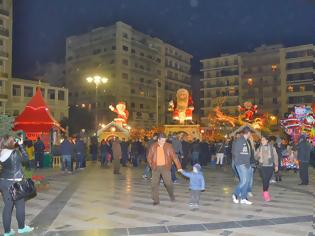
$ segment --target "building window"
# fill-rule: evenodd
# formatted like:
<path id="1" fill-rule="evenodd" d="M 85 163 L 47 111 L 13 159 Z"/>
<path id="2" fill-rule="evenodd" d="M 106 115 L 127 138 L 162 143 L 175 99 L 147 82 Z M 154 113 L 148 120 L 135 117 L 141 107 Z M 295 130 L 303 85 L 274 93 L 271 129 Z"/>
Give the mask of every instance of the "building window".
<path id="1" fill-rule="evenodd" d="M 135 108 L 135 103 L 133 101 L 131 104 L 131 108 Z"/>
<path id="2" fill-rule="evenodd" d="M 140 82 L 143 83 L 144 82 L 144 78 L 140 78 Z"/>
<path id="3" fill-rule="evenodd" d="M 277 98 L 273 98 L 273 104 L 278 104 L 278 99 Z"/>
<path id="4" fill-rule="evenodd" d="M 19 85 L 13 85 L 12 90 L 12 95 L 15 96 L 21 96 L 21 86 Z"/>
<path id="5" fill-rule="evenodd" d="M 128 59 L 122 59 L 122 64 L 128 66 Z"/>
<path id="6" fill-rule="evenodd" d="M 114 44 L 112 47 L 112 50 L 116 50 L 116 46 Z"/>
<path id="7" fill-rule="evenodd" d="M 291 86 L 288 86 L 288 92 L 293 92 L 294 91 L 293 86 L 289 85 Z"/>
<path id="8" fill-rule="evenodd" d="M 101 49 L 94 49 L 93 51 L 93 55 L 99 54 L 101 51 Z"/>
<path id="9" fill-rule="evenodd" d="M 277 65 L 272 65 L 271 67 L 273 72 L 275 72 L 277 69 Z"/>
<path id="10" fill-rule="evenodd" d="M 4 46 L 2 45 L 4 44 L 2 39 L 0 39 L 0 46 Z"/>
<path id="11" fill-rule="evenodd" d="M 129 75 L 127 74 L 129 73 L 122 73 L 122 78 L 128 80 Z"/>
<path id="12" fill-rule="evenodd" d="M 142 52 L 141 51 L 140 56 L 144 56 L 144 53 Z"/>
<path id="13" fill-rule="evenodd" d="M 250 77 L 247 81 L 248 86 L 252 86 L 253 84 L 253 79 L 251 78 Z"/>
<path id="14" fill-rule="evenodd" d="M 58 100 L 62 100 L 61 101 L 65 100 L 65 92 L 60 90 L 58 92 Z M 85 95 L 85 92 L 84 93 Z"/>
<path id="15" fill-rule="evenodd" d="M 49 99 L 54 100 L 55 98 L 55 90 L 49 89 L 48 90 L 48 97 Z"/>
<path id="16" fill-rule="evenodd" d="M 24 89 L 24 97 L 32 97 L 33 95 L 33 88 L 31 87 L 25 86 Z"/>
<path id="17" fill-rule="evenodd" d="M 135 49 L 131 49 L 131 53 L 135 54 L 136 53 Z"/>
<path id="18" fill-rule="evenodd" d="M 305 92 L 305 87 L 306 86 L 302 85 L 300 87 L 300 92 Z"/>
<path id="19" fill-rule="evenodd" d="M 123 38 L 129 39 L 128 38 L 128 33 L 124 32 L 123 33 Z"/>
<path id="20" fill-rule="evenodd" d="M 128 51 L 129 50 L 127 46 L 123 45 L 122 48 L 124 51 Z"/>
<path id="21" fill-rule="evenodd" d="M 145 107 L 143 106 L 145 105 L 141 104 L 139 105 L 140 109 L 143 109 Z"/>
<path id="22" fill-rule="evenodd" d="M 135 94 L 135 89 L 131 89 L 130 92 L 131 94 Z"/>

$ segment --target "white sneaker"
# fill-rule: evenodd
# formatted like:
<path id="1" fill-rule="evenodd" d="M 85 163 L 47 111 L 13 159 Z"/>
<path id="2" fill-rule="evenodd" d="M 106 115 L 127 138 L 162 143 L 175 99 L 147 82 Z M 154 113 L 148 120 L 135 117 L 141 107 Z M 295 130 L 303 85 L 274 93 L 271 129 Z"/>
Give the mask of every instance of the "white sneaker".
<path id="1" fill-rule="evenodd" d="M 248 192 L 247 196 L 248 194 L 248 197 L 253 197 L 253 193 L 252 192 Z"/>
<path id="2" fill-rule="evenodd" d="M 246 199 L 241 199 L 240 203 L 243 204 L 250 205 L 254 204 Z"/>
<path id="3" fill-rule="evenodd" d="M 272 180 L 271 178 L 270 183 L 276 183 L 276 182 L 273 178 Z"/>
<path id="4" fill-rule="evenodd" d="M 239 201 L 236 196 L 237 195 L 233 194 L 232 197 L 233 202 L 237 204 L 239 203 Z"/>

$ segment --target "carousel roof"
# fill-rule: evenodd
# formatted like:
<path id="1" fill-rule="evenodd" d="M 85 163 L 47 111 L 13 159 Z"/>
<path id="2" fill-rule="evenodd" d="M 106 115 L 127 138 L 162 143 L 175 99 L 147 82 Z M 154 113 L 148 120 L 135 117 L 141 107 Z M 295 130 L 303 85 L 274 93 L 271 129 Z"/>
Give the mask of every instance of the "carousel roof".
<path id="1" fill-rule="evenodd" d="M 40 88 L 37 88 L 35 94 L 27 104 L 21 114 L 16 117 L 14 124 L 14 130 L 22 130 L 25 132 L 49 132 L 53 128 L 57 128 L 62 129 L 59 123 L 54 119 L 49 110 L 42 96 Z"/>

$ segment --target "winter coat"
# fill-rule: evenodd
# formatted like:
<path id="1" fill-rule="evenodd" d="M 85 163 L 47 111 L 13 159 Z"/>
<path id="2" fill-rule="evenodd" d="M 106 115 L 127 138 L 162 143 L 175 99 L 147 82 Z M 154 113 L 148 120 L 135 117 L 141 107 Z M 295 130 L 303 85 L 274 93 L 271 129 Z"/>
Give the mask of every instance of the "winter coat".
<path id="1" fill-rule="evenodd" d="M 183 171 L 182 173 L 185 177 L 189 178 L 190 182 L 189 183 L 189 189 L 192 190 L 198 190 L 200 191 L 205 190 L 205 182 L 204 177 L 201 171 L 197 172 L 189 172 Z"/>
<path id="2" fill-rule="evenodd" d="M 171 144 L 167 143 L 165 143 L 163 147 L 165 158 L 165 168 L 169 170 L 170 170 L 173 162 L 174 162 L 177 168 L 177 169 L 181 169 L 181 165 L 173 148 Z M 157 152 L 158 142 L 155 142 L 150 148 L 148 153 L 147 160 L 152 170 L 156 170 L 157 168 Z"/>

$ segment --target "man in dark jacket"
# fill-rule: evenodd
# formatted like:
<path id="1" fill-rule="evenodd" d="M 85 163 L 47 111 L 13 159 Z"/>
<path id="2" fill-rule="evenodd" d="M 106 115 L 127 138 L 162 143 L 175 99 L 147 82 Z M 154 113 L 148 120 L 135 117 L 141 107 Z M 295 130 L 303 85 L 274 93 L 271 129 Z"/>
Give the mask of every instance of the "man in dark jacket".
<path id="1" fill-rule="evenodd" d="M 79 136 L 76 139 L 75 147 L 76 157 L 76 169 L 80 169 L 83 170 L 84 168 L 85 156 L 85 145 L 83 141 L 81 140 Z"/>
<path id="2" fill-rule="evenodd" d="M 232 148 L 232 154 L 234 158 L 234 162 L 240 179 L 239 183 L 236 187 L 232 197 L 234 203 L 239 203 L 243 204 L 250 205 L 253 203 L 249 201 L 248 202 L 247 197 L 248 190 L 250 171 L 251 171 L 250 160 L 251 154 L 250 147 L 247 140 L 249 139 L 251 135 L 251 131 L 249 127 L 245 127 L 243 130 L 243 135 L 234 142 Z M 239 196 L 241 196 L 241 200 L 238 200 Z"/>
<path id="3" fill-rule="evenodd" d="M 307 141 L 305 136 L 303 134 L 300 138 L 296 148 L 297 148 L 297 158 L 300 162 L 300 168 L 299 173 L 301 181 L 302 182 L 298 185 L 307 185 L 309 184 L 309 180 L 308 169 L 310 160 L 310 156 L 312 148 L 310 143 Z"/>
<path id="4" fill-rule="evenodd" d="M 198 138 L 198 140 L 194 139 L 194 142 L 192 144 L 192 157 L 191 164 L 192 166 L 197 163 L 201 164 L 200 163 L 199 157 L 200 151 L 200 143 Z"/>
<path id="5" fill-rule="evenodd" d="M 182 146 L 184 158 L 182 160 L 182 168 L 185 169 L 186 169 L 187 165 L 188 164 L 191 157 L 191 151 L 192 147 L 191 147 L 192 145 L 190 141 L 189 143 L 186 139 L 188 138 L 186 137 L 185 136 L 182 142 Z"/>
<path id="6" fill-rule="evenodd" d="M 123 167 L 126 167 L 127 166 L 128 158 L 128 146 L 129 144 L 125 139 L 124 137 L 122 140 L 122 142 L 120 142 L 122 155 L 122 158 L 121 162 L 123 163 L 121 163 Z"/>
<path id="7" fill-rule="evenodd" d="M 200 156 L 199 154 L 201 161 L 200 159 L 201 165 L 202 166 L 206 166 L 208 161 L 209 161 L 210 152 L 209 149 L 209 145 L 207 141 L 205 140 L 203 140 L 200 144 Z"/>
<path id="8" fill-rule="evenodd" d="M 64 137 L 64 141 L 60 144 L 60 151 L 62 159 L 63 164 L 62 167 L 62 171 L 68 170 L 68 173 L 72 173 L 71 158 L 71 156 L 73 152 L 73 144 L 69 141 L 67 137 Z"/>
<path id="9" fill-rule="evenodd" d="M 38 168 L 43 168 L 43 164 L 44 156 L 45 145 L 44 144 L 40 138 L 41 137 L 38 137 L 36 142 L 34 144 L 35 160 L 35 167 Z"/>

